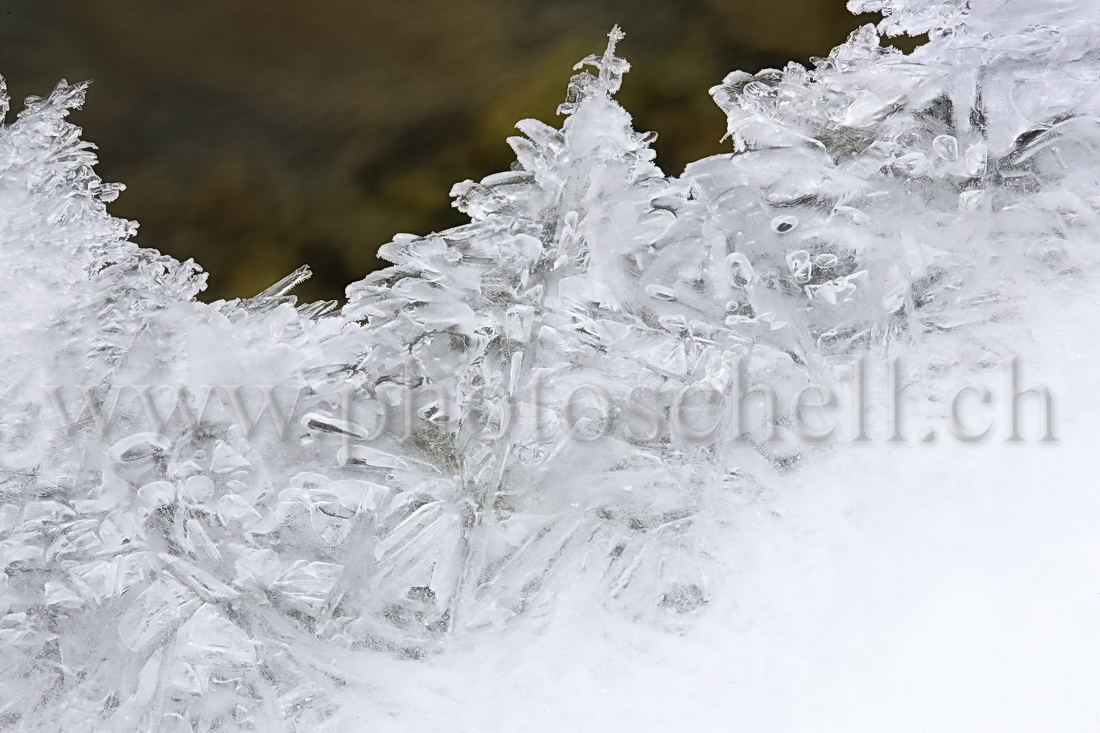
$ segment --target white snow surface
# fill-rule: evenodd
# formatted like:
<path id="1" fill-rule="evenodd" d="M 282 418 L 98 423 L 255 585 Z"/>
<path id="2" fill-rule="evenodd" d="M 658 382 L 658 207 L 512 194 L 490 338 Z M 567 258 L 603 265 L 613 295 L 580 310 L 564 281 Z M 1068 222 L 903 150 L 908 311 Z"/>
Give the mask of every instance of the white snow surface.
<path id="1" fill-rule="evenodd" d="M 1100 397 L 1096 377 L 1100 338 L 1095 306 L 1100 287 L 1039 306 L 1020 328 L 1023 355 L 1056 395 L 1058 443 L 848 444 L 787 477 L 770 502 L 747 513 L 723 540 L 721 596 L 686 633 L 673 635 L 578 608 L 563 612 L 550 629 L 470 636 L 439 657 L 414 663 L 376 657 L 359 662 L 360 684 L 348 690 L 340 728 L 367 731 L 746 731 L 775 733 L 1088 732 L 1100 729 L 1100 493 L 1094 480 Z"/>

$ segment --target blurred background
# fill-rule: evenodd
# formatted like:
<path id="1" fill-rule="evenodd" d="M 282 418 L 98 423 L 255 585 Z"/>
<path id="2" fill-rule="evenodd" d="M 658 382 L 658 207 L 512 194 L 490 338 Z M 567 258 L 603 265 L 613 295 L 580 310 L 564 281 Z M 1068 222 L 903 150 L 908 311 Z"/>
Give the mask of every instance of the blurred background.
<path id="1" fill-rule="evenodd" d="M 850 16 L 843 0 L 270 0 L 260 3 L 235 0 L 0 0 L 0 70 L 14 99 L 48 92 L 59 79 L 95 79 L 86 108 L 71 117 L 100 148 L 102 177 L 129 186 L 111 212 L 141 222 L 139 242 L 182 259 L 192 257 L 211 273 L 206 299 L 252 295 L 302 264 L 311 264 L 316 276 L 295 291 L 307 299 L 343 297 L 343 288 L 379 265 L 374 251 L 398 232 L 433 232 L 464 222 L 447 197 L 452 183 L 507 169 L 514 158 L 505 141 L 517 120 L 529 117 L 560 125 L 555 113 L 575 61 L 603 49 L 609 27 L 618 22 L 628 34 L 619 51 L 634 65 L 618 97 L 634 116 L 636 129 L 657 131 L 658 163 L 675 175 L 691 160 L 723 151 L 724 118 L 706 92 L 734 68 L 752 71 L 825 55 L 857 26 L 878 18 Z"/>

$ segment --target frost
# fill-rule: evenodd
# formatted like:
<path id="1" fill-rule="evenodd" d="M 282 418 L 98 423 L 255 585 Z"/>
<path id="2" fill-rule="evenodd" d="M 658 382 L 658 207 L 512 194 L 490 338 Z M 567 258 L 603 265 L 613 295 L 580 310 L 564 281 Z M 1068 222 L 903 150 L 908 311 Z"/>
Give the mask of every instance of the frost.
<path id="1" fill-rule="evenodd" d="M 762 373 L 790 390 L 840 374 L 844 357 L 918 351 L 943 374 L 987 362 L 1031 290 L 1076 277 L 1089 266 L 1098 205 L 1097 51 L 1089 33 L 1095 10 L 1066 2 L 898 2 L 851 3 L 854 10 L 884 10 L 882 26 L 863 28 L 814 67 L 731 74 L 711 92 L 728 117 L 735 152 L 698 161 L 674 178 L 656 167 L 652 141 L 613 98 L 630 66 L 614 54 L 620 32 L 570 82 L 560 129 L 532 120 L 519 122 L 514 170 L 456 185 L 451 194 L 471 223 L 430 236 L 399 235 L 379 253 L 394 265 L 349 286 L 347 304 L 297 304 L 290 290 L 310 274 L 304 267 L 253 298 L 205 305 L 193 300 L 205 283 L 199 268 L 134 245 L 135 225 L 109 217 L 104 206 L 121 190 L 94 175 L 94 154 L 64 115 L 83 101 L 84 87 L 63 84 L 0 130 L 0 304 L 4 311 L 0 428 L 0 665 L 0 725 L 75 730 L 311 729 L 332 714 L 332 692 L 347 676 L 331 661 L 348 650 L 373 649 L 413 659 L 438 650 L 451 636 L 526 620 L 546 624 L 562 606 L 592 599 L 607 612 L 659 628 L 684 629 L 723 588 L 709 548 L 735 515 L 810 450 L 741 440 L 742 426 L 710 401 Z M 377 416 L 348 409 L 349 389 L 404 417 L 402 430 L 376 430 Z M 909 56 L 881 46 L 879 33 L 930 33 L 931 41 Z M 672 430 L 657 417 L 682 415 Z"/>

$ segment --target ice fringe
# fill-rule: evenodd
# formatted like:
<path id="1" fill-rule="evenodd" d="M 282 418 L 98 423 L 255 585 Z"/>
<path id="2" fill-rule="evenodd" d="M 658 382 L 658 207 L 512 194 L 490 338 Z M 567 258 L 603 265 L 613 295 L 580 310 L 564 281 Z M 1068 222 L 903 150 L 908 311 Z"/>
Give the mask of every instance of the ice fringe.
<path id="1" fill-rule="evenodd" d="M 736 152 L 695 162 L 679 177 L 665 176 L 654 163 L 653 136 L 638 133 L 613 97 L 628 67 L 610 45 L 570 83 L 562 129 L 521 121 L 514 170 L 456 186 L 451 194 L 472 223 L 428 237 L 400 236 L 380 251 L 394 266 L 349 286 L 347 306 L 296 305 L 287 291 L 307 273 L 300 271 L 252 299 L 204 305 L 194 300 L 205 278 L 197 268 L 131 244 L 135 228 L 104 210 L 119 190 L 93 174 L 94 155 L 64 115 L 83 101 L 84 85 L 61 85 L 0 130 L 0 302 L 4 315 L 0 393 L 0 666 L 0 725 L 6 728 L 84 730 L 311 729 L 332 711 L 328 691 L 341 680 L 329 650 L 370 648 L 421 656 L 466 629 L 548 617 L 557 605 L 595 596 L 612 612 L 675 628 L 721 591 L 707 553 L 709 535 L 798 455 L 738 440 L 732 422 L 703 399 L 689 405 L 698 424 L 720 417 L 715 433 L 699 441 L 671 431 L 646 437 L 647 416 L 623 408 L 637 394 L 660 416 L 690 387 L 696 396 L 731 390 L 738 361 L 792 387 L 831 376 L 851 354 L 919 348 L 938 374 L 986 362 L 1004 349 L 997 324 L 1011 321 L 1030 288 L 1070 281 L 1093 263 L 1089 239 L 1097 232 L 1098 54 L 1090 30 L 1097 8 L 1077 1 L 853 2 L 887 15 L 879 30 L 867 26 L 814 67 L 731 75 L 711 92 L 728 117 Z M 59 434 L 45 385 L 93 385 L 92 400 L 112 385 L 185 387 L 197 414 L 204 385 L 285 385 L 301 397 L 289 438 L 248 437 L 226 412 L 159 434 L 146 431 L 141 406 L 120 399 L 106 446 L 87 412 L 76 433 Z M 579 405 L 573 414 L 581 437 L 536 431 L 529 417 L 542 405 L 548 422 L 574 387 L 602 386 L 617 429 L 595 443 L 584 439 L 600 416 Z M 368 428 L 342 418 L 347 386 L 419 413 L 411 432 L 365 441 Z M 930 42 L 909 56 L 881 47 L 878 32 L 930 33 Z M 470 409 L 459 417 L 431 394 L 447 394 Z M 504 428 L 508 401 L 516 406 L 513 430 Z"/>

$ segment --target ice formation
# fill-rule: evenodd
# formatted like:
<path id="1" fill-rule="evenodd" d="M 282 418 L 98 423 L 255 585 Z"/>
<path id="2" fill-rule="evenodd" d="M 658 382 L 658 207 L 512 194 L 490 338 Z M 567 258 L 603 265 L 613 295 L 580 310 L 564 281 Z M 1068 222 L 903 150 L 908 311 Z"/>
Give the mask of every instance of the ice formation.
<path id="1" fill-rule="evenodd" d="M 728 117 L 735 152 L 698 161 L 674 178 L 656 167 L 651 135 L 639 134 L 614 96 L 629 66 L 614 53 L 619 34 L 571 80 L 560 129 L 532 120 L 520 122 L 514 169 L 451 191 L 470 224 L 424 237 L 402 234 L 380 251 L 394 265 L 348 287 L 348 303 L 297 305 L 288 292 L 309 271 L 300 271 L 252 299 L 204 304 L 194 299 L 205 283 L 201 270 L 131 243 L 136 227 L 105 213 L 120 187 L 102 183 L 92 170 L 95 155 L 64 116 L 83 101 L 84 86 L 63 84 L 0 129 L 0 305 L 3 309 L 0 456 L 0 721 L 4 728 L 81 730 L 312 729 L 332 713 L 333 649 L 372 649 L 412 657 L 433 652 L 454 633 L 546 617 L 582 595 L 637 622 L 677 628 L 722 591 L 707 546 L 727 518 L 812 447 L 742 439 L 742 426 L 712 398 L 761 373 L 792 388 L 834 377 L 856 353 L 887 355 L 917 348 L 936 373 L 979 366 L 1003 350 L 996 325 L 1010 321 L 1029 289 L 1078 276 L 1099 224 L 1096 7 L 1073 0 L 866 0 L 851 9 L 882 11 L 886 20 L 860 30 L 814 67 L 731 74 L 711 92 Z M 927 33 L 930 41 L 908 55 L 881 45 L 880 34 Z M 404 420 L 400 429 L 375 431 L 380 404 Z M 255 427 L 266 389 L 268 427 Z"/>

